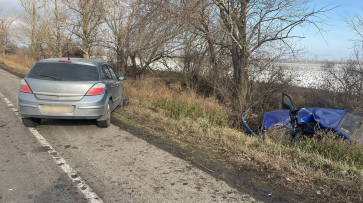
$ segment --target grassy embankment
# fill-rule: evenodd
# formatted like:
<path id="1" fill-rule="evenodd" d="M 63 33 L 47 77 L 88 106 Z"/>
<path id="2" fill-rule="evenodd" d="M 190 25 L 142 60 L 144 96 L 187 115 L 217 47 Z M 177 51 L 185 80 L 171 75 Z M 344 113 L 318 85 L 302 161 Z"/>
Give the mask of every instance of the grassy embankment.
<path id="1" fill-rule="evenodd" d="M 118 108 L 113 115 L 124 122 L 141 126 L 158 136 L 162 136 L 167 139 L 174 140 L 182 145 L 196 149 L 205 153 L 207 159 L 214 161 L 222 159 L 233 166 L 230 170 L 245 169 L 252 171 L 263 171 L 266 177 L 260 177 L 267 183 L 255 183 L 260 184 L 274 185 L 278 188 L 300 195 L 309 202 L 361 202 L 363 197 L 362 183 L 363 161 L 363 148 L 358 144 L 332 138 L 335 136 L 326 136 L 322 139 L 308 139 L 293 143 L 287 143 L 283 140 L 277 138 L 282 136 L 278 131 L 272 132 L 260 138 L 248 136 L 244 133 L 230 127 L 228 122 L 230 113 L 228 109 L 223 107 L 213 98 L 204 98 L 191 91 L 183 90 L 178 82 L 166 85 L 160 77 L 145 76 L 137 80 L 129 79 L 124 82 L 126 93 L 130 99 L 130 104 L 126 107 Z M 18 57 L 0 56 L 0 62 L 20 73 L 26 74 L 33 63 Z"/>

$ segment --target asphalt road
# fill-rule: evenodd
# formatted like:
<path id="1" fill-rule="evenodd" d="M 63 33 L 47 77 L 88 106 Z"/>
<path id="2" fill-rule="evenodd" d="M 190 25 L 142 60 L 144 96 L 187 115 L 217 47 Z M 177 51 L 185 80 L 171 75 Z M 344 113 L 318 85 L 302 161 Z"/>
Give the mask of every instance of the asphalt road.
<path id="1" fill-rule="evenodd" d="M 98 128 L 93 121 L 81 120 L 42 120 L 42 124 L 35 129 L 54 149 L 53 153 L 48 152 L 49 148 L 44 147 L 29 129 L 23 126 L 20 120 L 7 102 L 0 98 L 0 202 L 92 202 L 85 194 L 79 186 L 80 181 L 76 181 L 67 174 L 63 164 L 56 162 L 64 159 L 73 173 L 86 184 L 96 194 L 99 201 L 108 202 L 256 202 L 253 198 L 246 194 L 241 193 L 224 182 L 216 179 L 185 161 L 180 159 L 113 125 L 106 129 Z M 17 109 L 17 94 L 21 79 L 1 69 L 0 70 L 0 91 Z"/>

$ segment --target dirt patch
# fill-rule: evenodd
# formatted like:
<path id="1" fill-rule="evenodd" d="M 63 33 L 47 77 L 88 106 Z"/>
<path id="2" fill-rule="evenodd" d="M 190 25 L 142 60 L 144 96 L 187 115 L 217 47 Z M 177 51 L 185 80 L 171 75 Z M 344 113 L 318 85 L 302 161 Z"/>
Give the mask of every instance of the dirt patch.
<path id="1" fill-rule="evenodd" d="M 51 149 L 50 148 L 46 146 L 42 146 L 44 147 L 39 147 L 31 151 L 32 152 L 34 153 L 47 152 Z"/>
<path id="2" fill-rule="evenodd" d="M 291 193 L 273 184 L 280 181 L 280 177 L 271 175 L 268 170 L 259 171 L 249 168 L 243 168 L 237 167 L 230 163 L 228 163 L 226 157 L 220 156 L 209 156 L 209 151 L 202 151 L 178 140 L 178 141 L 162 136 L 154 134 L 146 129 L 134 125 L 126 122 L 113 116 L 112 123 L 113 124 L 137 137 L 142 139 L 155 146 L 177 157 L 189 162 L 198 168 L 206 172 L 219 180 L 225 181 L 227 184 L 243 193 L 247 193 L 256 199 L 265 202 L 303 202 L 305 201 L 303 197 Z M 227 152 L 224 156 L 228 156 Z"/>

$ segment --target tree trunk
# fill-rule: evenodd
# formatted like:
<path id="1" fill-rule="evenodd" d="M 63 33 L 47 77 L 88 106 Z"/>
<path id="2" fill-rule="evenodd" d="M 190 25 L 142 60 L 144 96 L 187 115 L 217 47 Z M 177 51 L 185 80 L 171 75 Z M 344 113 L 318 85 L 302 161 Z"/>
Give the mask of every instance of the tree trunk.
<path id="1" fill-rule="evenodd" d="M 118 75 L 124 75 L 125 73 L 125 71 L 127 67 L 127 56 L 124 50 L 119 46 L 118 47 L 116 53 L 116 71 Z"/>
<path id="2" fill-rule="evenodd" d="M 59 21 L 59 16 L 58 9 L 57 0 L 54 1 L 55 5 L 54 3 L 55 9 L 55 19 L 56 23 L 55 21 L 57 31 L 56 35 L 57 45 L 57 55 L 60 59 L 62 56 L 62 44 L 61 33 Z"/>
<path id="3" fill-rule="evenodd" d="M 216 97 L 216 90 L 217 86 L 218 72 L 217 66 L 216 55 L 213 44 L 213 43 L 208 31 L 208 36 L 207 38 L 209 51 L 210 53 L 210 62 L 212 66 L 212 80 L 213 92 L 213 96 Z"/>
<path id="4" fill-rule="evenodd" d="M 88 41 L 88 37 L 84 37 L 83 38 L 82 42 L 83 41 L 82 49 L 83 53 L 84 51 L 83 58 L 88 59 L 90 58 L 90 46 Z M 84 33 L 84 36 L 87 36 L 88 33 L 86 31 L 82 32 Z"/>
<path id="5" fill-rule="evenodd" d="M 127 62 L 127 57 L 128 59 L 125 49 L 126 45 L 125 38 L 124 40 L 126 33 L 126 24 L 123 20 L 122 22 L 119 31 L 117 35 L 118 39 L 117 40 L 117 52 L 116 50 L 117 57 L 116 55 L 117 62 L 116 60 L 117 68 L 117 74 L 124 75 L 126 74 Z"/>
<path id="6" fill-rule="evenodd" d="M 32 12 L 31 16 L 32 20 L 31 27 L 31 46 L 30 44 L 31 48 L 31 53 L 34 58 L 38 59 L 39 57 L 37 56 L 36 49 L 36 42 L 35 37 L 36 33 L 35 35 L 36 29 L 36 9 L 35 2 L 32 2 Z"/>
<path id="7" fill-rule="evenodd" d="M 90 35 L 89 30 L 89 17 L 91 14 L 88 7 L 89 6 L 87 2 L 89 1 L 83 1 L 81 2 L 82 6 L 82 13 L 83 11 L 82 18 L 82 47 L 84 54 L 83 53 L 83 58 L 88 59 L 90 58 L 90 48 L 89 39 Z"/>
<path id="8" fill-rule="evenodd" d="M 131 71 L 134 78 L 136 79 L 138 75 L 138 69 L 136 59 L 136 55 L 135 53 L 131 53 L 130 56 L 132 64 L 132 68 L 133 70 Z"/>
<path id="9" fill-rule="evenodd" d="M 238 30 L 233 33 L 238 40 L 239 44 L 233 43 L 231 51 L 232 55 L 233 66 L 234 74 L 234 80 L 235 86 L 234 97 L 238 100 L 236 106 L 239 111 L 243 111 L 248 108 L 250 91 L 249 84 L 249 68 L 248 66 L 249 54 L 247 46 L 247 29 L 246 31 L 247 21 L 246 16 L 247 10 L 247 6 L 248 2 L 242 2 L 241 19 L 237 24 Z"/>
<path id="10" fill-rule="evenodd" d="M 5 48 L 6 32 L 6 28 L 4 22 L 5 21 L 0 19 L 0 54 L 3 54 L 4 56 L 5 52 Z"/>

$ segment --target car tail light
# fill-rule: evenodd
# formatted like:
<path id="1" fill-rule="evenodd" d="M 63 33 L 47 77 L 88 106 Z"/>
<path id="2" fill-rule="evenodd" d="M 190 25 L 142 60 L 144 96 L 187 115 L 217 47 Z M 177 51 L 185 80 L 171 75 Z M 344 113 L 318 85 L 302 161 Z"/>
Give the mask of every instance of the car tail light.
<path id="1" fill-rule="evenodd" d="M 20 91 L 24 92 L 25 93 L 32 93 L 32 91 L 29 86 L 23 78 L 21 81 Z"/>
<path id="2" fill-rule="evenodd" d="M 105 89 L 105 87 L 106 87 L 104 83 L 98 83 L 96 84 L 88 91 L 86 95 L 90 96 L 93 95 L 99 95 L 103 93 Z"/>

